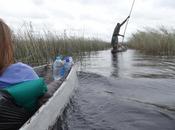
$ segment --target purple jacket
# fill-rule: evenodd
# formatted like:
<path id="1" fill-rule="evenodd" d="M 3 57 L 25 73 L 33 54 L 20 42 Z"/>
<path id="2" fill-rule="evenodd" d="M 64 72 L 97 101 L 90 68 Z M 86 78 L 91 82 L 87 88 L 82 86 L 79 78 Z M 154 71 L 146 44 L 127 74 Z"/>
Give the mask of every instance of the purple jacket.
<path id="1" fill-rule="evenodd" d="M 3 88 L 16 84 L 20 83 L 21 82 L 37 79 L 39 78 L 35 71 L 34 72 L 33 68 L 27 65 L 20 62 L 13 64 L 8 67 L 3 73 L 0 77 L 0 89 Z"/>

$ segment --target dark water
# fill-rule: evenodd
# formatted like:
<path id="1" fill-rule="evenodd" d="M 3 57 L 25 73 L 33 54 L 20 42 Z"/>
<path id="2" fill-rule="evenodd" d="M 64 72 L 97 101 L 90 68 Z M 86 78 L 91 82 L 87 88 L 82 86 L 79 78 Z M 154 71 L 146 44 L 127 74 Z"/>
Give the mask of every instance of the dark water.
<path id="1" fill-rule="evenodd" d="M 119 53 L 115 56 L 111 56 L 110 50 L 104 51 L 84 57 L 80 67 L 78 76 L 79 80 L 79 86 L 74 96 L 71 100 L 71 102 L 65 111 L 61 118 L 61 122 L 57 128 L 57 129 L 70 130 L 175 130 L 175 57 L 159 57 L 144 55 L 132 50 L 128 50 L 127 52 Z"/>

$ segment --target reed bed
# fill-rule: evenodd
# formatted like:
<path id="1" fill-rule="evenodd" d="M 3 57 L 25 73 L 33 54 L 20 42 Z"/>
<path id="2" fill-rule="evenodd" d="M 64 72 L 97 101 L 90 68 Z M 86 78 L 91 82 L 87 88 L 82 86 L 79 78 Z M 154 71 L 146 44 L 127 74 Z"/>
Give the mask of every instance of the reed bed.
<path id="1" fill-rule="evenodd" d="M 74 37 L 62 36 L 55 34 L 57 33 L 52 33 L 49 31 L 44 31 L 46 32 L 40 34 L 36 34 L 30 31 L 24 31 L 13 35 L 14 48 L 15 52 L 15 57 L 16 61 L 20 61 L 32 65 L 30 66 L 35 66 L 53 62 L 56 56 L 61 55 L 67 55 L 72 56 L 77 59 L 84 55 L 85 53 L 95 51 L 102 50 L 106 49 L 110 47 L 110 44 L 104 41 L 94 38 Z"/>
<path id="2" fill-rule="evenodd" d="M 129 38 L 128 43 L 128 47 L 131 48 L 138 50 L 147 54 L 156 55 L 175 55 L 175 31 L 173 30 L 169 30 L 164 27 L 160 27 L 159 29 L 148 28 L 144 31 L 138 31 Z"/>

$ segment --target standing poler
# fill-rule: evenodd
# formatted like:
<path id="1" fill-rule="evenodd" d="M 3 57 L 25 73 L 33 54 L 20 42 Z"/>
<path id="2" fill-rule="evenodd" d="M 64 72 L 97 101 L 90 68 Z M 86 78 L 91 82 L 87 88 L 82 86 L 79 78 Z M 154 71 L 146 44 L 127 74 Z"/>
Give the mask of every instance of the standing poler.
<path id="1" fill-rule="evenodd" d="M 118 46 L 118 36 L 120 36 L 124 37 L 124 35 L 119 34 L 121 26 L 131 17 L 129 15 L 121 24 L 119 23 L 118 22 L 114 30 L 112 37 L 111 44 L 113 48 L 113 51 L 117 52 Z"/>

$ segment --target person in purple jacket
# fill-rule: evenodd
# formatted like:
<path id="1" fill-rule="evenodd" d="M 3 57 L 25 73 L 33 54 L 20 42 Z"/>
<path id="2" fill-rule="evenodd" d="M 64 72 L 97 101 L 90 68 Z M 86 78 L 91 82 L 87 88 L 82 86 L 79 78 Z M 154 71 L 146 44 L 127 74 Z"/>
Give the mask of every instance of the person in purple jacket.
<path id="1" fill-rule="evenodd" d="M 33 69 L 33 68 L 25 64 L 20 62 L 16 63 L 14 63 L 14 59 L 13 48 L 12 42 L 11 31 L 7 24 L 1 19 L 0 20 L 0 89 L 13 85 L 23 82 L 32 80 L 39 79 L 38 75 L 36 73 Z"/>

